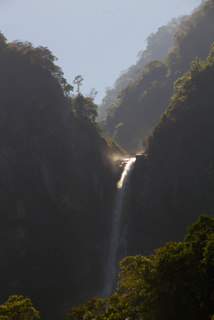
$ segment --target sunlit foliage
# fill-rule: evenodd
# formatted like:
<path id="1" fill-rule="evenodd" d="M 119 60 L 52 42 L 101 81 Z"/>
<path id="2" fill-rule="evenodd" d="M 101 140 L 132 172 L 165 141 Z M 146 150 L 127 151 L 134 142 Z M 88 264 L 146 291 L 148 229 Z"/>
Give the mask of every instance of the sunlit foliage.
<path id="1" fill-rule="evenodd" d="M 94 122 L 97 116 L 97 105 L 94 103 L 93 98 L 89 97 L 84 97 L 82 94 L 78 93 L 78 95 L 73 98 L 70 99 L 72 110 L 76 112 L 77 115 L 86 119 L 90 119 L 93 123 Z"/>
<path id="2" fill-rule="evenodd" d="M 31 301 L 30 298 L 25 298 L 22 296 L 14 295 L 9 297 L 7 301 L 0 305 L 0 319 L 3 320 L 35 320 L 40 318 L 39 316 L 39 312 L 36 310 Z"/>
<path id="3" fill-rule="evenodd" d="M 201 59 L 206 59 L 213 41 L 214 27 L 214 5 L 213 0 L 205 1 L 188 19 L 183 20 L 175 34 L 173 47 L 166 57 L 164 62 L 158 62 L 164 66 L 159 68 L 157 62 L 153 65 L 157 68 L 155 72 L 150 63 L 144 66 L 144 71 L 137 75 L 137 80 L 129 82 L 125 89 L 120 92 L 116 101 L 107 108 L 107 120 L 101 123 L 106 133 L 115 138 L 120 145 L 130 152 L 135 152 L 143 149 L 143 140 L 151 133 L 152 129 L 159 121 L 161 115 L 167 108 L 170 103 L 170 99 L 173 94 L 173 85 L 175 81 L 188 71 L 192 62 L 197 56 Z M 123 127 L 117 128 L 118 123 L 123 123 Z"/>
<path id="4" fill-rule="evenodd" d="M 109 117 L 109 108 L 107 112 L 107 107 L 112 104 L 117 102 L 121 91 L 131 82 L 135 81 L 142 75 L 142 71 L 145 65 L 150 61 L 158 59 L 163 59 L 173 44 L 173 37 L 176 30 L 178 26 L 179 22 L 185 20 L 185 17 L 177 19 L 173 19 L 165 26 L 160 27 L 157 32 L 149 35 L 147 39 L 147 46 L 145 50 L 138 53 L 138 60 L 135 65 L 133 65 L 129 68 L 121 73 L 117 80 L 115 82 L 113 88 L 107 88 L 105 97 L 103 99 L 99 109 L 99 120 L 105 118 L 107 114 Z"/>
<path id="5" fill-rule="evenodd" d="M 120 278 L 117 289 L 115 294 L 106 299 L 102 300 L 98 298 L 94 298 L 83 305 L 73 308 L 71 313 L 67 315 L 68 319 L 73 320 L 80 320 L 84 319 L 93 320 L 105 320 L 109 319 L 114 320 L 164 320 L 173 319 L 177 320 L 184 319 L 193 320 L 198 319 L 209 320 L 214 312 L 214 280 L 213 276 L 214 268 L 214 262 L 212 249 L 214 245 L 214 219 L 207 216 L 201 216 L 199 220 L 191 226 L 183 242 L 169 242 L 155 251 L 153 255 L 146 257 L 139 255 L 132 257 L 127 257 L 123 259 L 120 265 Z"/>

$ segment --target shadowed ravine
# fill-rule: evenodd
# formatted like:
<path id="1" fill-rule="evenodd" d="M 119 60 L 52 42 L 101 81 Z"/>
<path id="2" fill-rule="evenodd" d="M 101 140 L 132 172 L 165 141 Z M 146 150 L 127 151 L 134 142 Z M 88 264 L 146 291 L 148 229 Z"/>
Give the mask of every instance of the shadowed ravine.
<path id="1" fill-rule="evenodd" d="M 112 217 L 112 225 L 111 230 L 109 247 L 109 251 L 106 270 L 106 275 L 103 293 L 102 296 L 105 297 L 109 296 L 113 291 L 115 287 L 117 280 L 118 266 L 120 258 L 118 255 L 118 250 L 120 246 L 121 221 L 123 205 L 123 201 L 126 193 L 126 187 L 129 180 L 129 177 L 136 159 L 135 157 L 123 160 L 123 163 L 125 163 L 124 169 L 122 173 L 121 177 L 117 184 L 117 192 L 115 204 Z"/>

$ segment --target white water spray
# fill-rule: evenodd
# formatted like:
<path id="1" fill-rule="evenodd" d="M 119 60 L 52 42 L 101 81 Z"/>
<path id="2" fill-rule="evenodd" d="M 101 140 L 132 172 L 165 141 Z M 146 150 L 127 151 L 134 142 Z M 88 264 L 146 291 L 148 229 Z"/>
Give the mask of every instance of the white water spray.
<path id="1" fill-rule="evenodd" d="M 110 240 L 109 253 L 107 262 L 106 275 L 103 297 L 109 296 L 113 291 L 115 287 L 117 279 L 118 267 L 119 262 L 118 251 L 120 244 L 120 237 L 121 221 L 123 205 L 123 202 L 126 191 L 127 182 L 134 164 L 136 160 L 136 157 L 128 159 L 124 159 L 123 163 L 126 163 L 120 179 L 117 184 L 117 188 L 118 188 L 116 197 L 116 201 L 113 213 L 112 220 L 112 228 Z"/>

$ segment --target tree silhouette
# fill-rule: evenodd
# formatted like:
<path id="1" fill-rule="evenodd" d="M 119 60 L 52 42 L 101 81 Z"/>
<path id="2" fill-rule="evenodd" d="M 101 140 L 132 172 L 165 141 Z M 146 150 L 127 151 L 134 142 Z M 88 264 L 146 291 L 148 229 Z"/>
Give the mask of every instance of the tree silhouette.
<path id="1" fill-rule="evenodd" d="M 81 75 L 77 75 L 74 79 L 73 82 L 77 87 L 77 94 L 80 94 L 80 88 L 84 79 Z"/>

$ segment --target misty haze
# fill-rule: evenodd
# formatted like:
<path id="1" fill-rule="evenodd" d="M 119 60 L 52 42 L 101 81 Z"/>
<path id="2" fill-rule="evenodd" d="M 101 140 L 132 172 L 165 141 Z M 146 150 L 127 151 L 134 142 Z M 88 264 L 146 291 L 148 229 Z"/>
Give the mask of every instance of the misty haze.
<path id="1" fill-rule="evenodd" d="M 39 319 L 76 320 L 214 320 L 214 95 L 214 0 L 168 1 L 117 0 L 101 1 L 46 0 L 42 1 L 11 0 L 0 2 L 1 31 L 0 36 L 0 254 L 0 320 L 35 320 Z"/>

